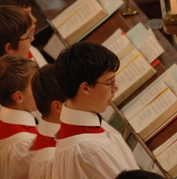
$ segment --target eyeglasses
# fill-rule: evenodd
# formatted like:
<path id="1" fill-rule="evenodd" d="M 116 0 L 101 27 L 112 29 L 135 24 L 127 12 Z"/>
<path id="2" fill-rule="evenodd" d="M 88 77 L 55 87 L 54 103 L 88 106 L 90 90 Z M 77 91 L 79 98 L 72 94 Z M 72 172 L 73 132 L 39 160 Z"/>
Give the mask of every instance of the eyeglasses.
<path id="1" fill-rule="evenodd" d="M 115 79 L 112 79 L 110 83 L 98 82 L 97 80 L 96 83 L 103 84 L 108 86 L 112 86 L 110 87 L 113 88 L 115 84 Z"/>
<path id="2" fill-rule="evenodd" d="M 31 30 L 26 38 L 20 38 L 19 41 L 27 40 L 28 39 L 32 39 L 33 37 L 33 32 Z"/>

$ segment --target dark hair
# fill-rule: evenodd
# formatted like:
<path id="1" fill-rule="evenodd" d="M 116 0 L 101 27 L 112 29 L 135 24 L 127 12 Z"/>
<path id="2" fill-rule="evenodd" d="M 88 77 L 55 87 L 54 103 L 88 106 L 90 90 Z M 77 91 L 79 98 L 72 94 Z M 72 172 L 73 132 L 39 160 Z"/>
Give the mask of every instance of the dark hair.
<path id="1" fill-rule="evenodd" d="M 34 61 L 30 60 L 27 58 L 21 57 L 19 56 L 6 54 L 1 57 L 0 58 L 0 104 L 2 104 L 4 106 L 8 106 L 9 104 L 13 104 L 14 102 L 11 97 L 16 91 L 24 91 L 26 88 L 28 83 L 31 78 L 31 77 L 39 68 L 38 64 Z"/>
<path id="2" fill-rule="evenodd" d="M 18 6 L 22 8 L 31 7 L 33 6 L 35 1 L 33 0 L 0 0 L 0 5 L 11 5 Z"/>
<path id="3" fill-rule="evenodd" d="M 36 105 L 38 109 L 41 113 L 43 117 L 47 117 L 50 113 L 50 106 L 52 102 L 52 101 L 57 100 L 63 102 L 65 101 L 65 97 L 60 88 L 56 80 L 56 77 L 54 71 L 54 64 L 47 64 L 39 69 L 37 73 L 34 76 L 32 80 L 32 89 L 34 98 L 36 102 Z"/>
<path id="4" fill-rule="evenodd" d="M 124 171 L 119 174 L 115 179 L 166 179 L 160 175 L 156 173 L 151 172 L 143 170 L 131 170 L 127 171 Z"/>
<path id="5" fill-rule="evenodd" d="M 18 50 L 18 46 L 20 37 L 27 32 L 27 30 L 31 28 L 32 23 L 31 19 L 27 12 L 26 12 L 19 7 L 12 6 L 6 5 L 0 5 L 0 46 L 0 56 L 6 54 L 5 47 L 6 44 L 9 43 L 11 44 L 13 49 L 16 50 Z"/>
<path id="6" fill-rule="evenodd" d="M 83 82 L 87 82 L 89 86 L 90 85 L 94 86 L 98 78 L 106 71 L 117 71 L 119 67 L 119 62 L 120 64 L 118 57 L 112 52 L 102 45 L 90 42 L 78 42 L 73 45 L 62 51 L 61 52 L 58 57 L 55 64 L 55 68 L 57 80 L 63 92 L 66 96 L 68 98 L 72 98 L 76 95 L 79 85 Z"/>

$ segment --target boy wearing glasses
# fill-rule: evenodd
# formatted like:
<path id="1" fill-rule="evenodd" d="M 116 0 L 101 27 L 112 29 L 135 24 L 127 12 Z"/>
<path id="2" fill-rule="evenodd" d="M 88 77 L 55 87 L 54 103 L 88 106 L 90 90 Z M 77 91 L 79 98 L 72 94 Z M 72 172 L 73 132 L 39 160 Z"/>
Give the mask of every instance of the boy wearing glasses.
<path id="1" fill-rule="evenodd" d="M 104 112 L 110 103 L 110 100 L 114 97 L 114 93 L 119 89 L 115 81 L 115 73 L 119 67 L 119 60 L 117 56 L 109 50 L 101 45 L 88 42 L 78 42 L 61 52 L 56 61 L 55 68 L 57 80 L 61 88 L 67 99 L 63 105 L 60 118 L 61 122 L 61 127 L 57 137 L 57 142 L 54 160 L 53 174 L 52 179 L 58 179 L 62 178 L 69 179 L 72 175 L 72 179 L 93 178 L 112 179 L 116 177 L 118 173 L 124 170 L 138 169 L 138 167 L 131 151 L 120 134 L 112 131 L 110 125 L 108 128 L 106 122 L 103 122 L 99 113 Z"/>
<path id="2" fill-rule="evenodd" d="M 37 110 L 35 102 L 33 96 L 31 88 L 31 80 L 32 78 L 39 68 L 38 64 L 36 62 L 23 57 L 12 55 L 7 54 L 0 57 L 0 103 L 2 107 L 0 111 L 0 179 L 27 179 L 29 170 L 30 156 L 29 151 L 35 139 L 37 132 L 35 121 L 33 116 L 30 112 Z"/>
<path id="3" fill-rule="evenodd" d="M 20 8 L 26 12 L 27 12 L 29 16 L 31 19 L 31 24 L 30 28 L 31 34 L 32 36 L 35 32 L 36 28 L 36 24 L 37 20 L 36 19 L 33 15 L 31 11 L 34 4 L 34 0 L 0 0 L 0 5 L 12 5 Z M 31 39 L 30 43 L 30 47 L 28 48 L 27 57 L 36 61 L 40 67 L 46 64 L 47 64 L 47 62 L 43 56 L 37 48 L 31 45 L 31 43 L 34 39 L 33 35 L 32 38 L 30 38 L 26 39 L 26 42 L 24 41 L 23 43 L 27 43 L 27 39 L 29 41 Z M 11 34 L 12 34 L 12 32 L 8 33 Z M 1 28 L 3 28 L 2 26 Z"/>
<path id="4" fill-rule="evenodd" d="M 34 76 L 32 80 L 32 89 L 34 97 L 38 110 L 41 112 L 43 120 L 41 120 L 38 126 L 38 134 L 35 142 L 33 146 L 31 151 L 32 155 L 30 165 L 29 175 L 29 179 L 51 179 L 53 163 L 56 141 L 54 137 L 60 127 L 60 115 L 62 104 L 65 100 L 65 97 L 62 92 L 56 80 L 54 69 L 54 64 L 47 64 L 39 69 L 37 73 Z"/>
<path id="5" fill-rule="evenodd" d="M 28 54 L 31 43 L 34 39 L 33 35 L 30 30 L 32 23 L 31 19 L 27 12 L 23 11 L 21 8 L 13 6 L 1 5 L 0 6 L 0 52 L 0 56 L 4 55 L 5 54 L 11 54 L 18 55 L 24 57 L 28 57 Z"/>

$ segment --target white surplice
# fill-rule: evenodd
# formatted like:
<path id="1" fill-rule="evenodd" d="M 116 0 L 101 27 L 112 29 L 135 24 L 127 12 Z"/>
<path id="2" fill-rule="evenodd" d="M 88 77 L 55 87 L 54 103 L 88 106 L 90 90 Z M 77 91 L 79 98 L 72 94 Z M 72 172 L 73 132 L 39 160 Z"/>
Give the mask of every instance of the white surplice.
<path id="1" fill-rule="evenodd" d="M 37 150 L 32 150 L 30 151 L 31 155 L 31 160 L 29 174 L 29 179 L 51 179 L 52 174 L 53 162 L 55 150 L 55 147 L 48 147 Z M 60 127 L 60 125 L 55 123 L 48 122 L 43 120 L 41 120 L 38 126 L 38 132 L 45 137 L 51 137 L 51 139 L 55 137 L 54 136 L 58 131 Z"/>
<path id="2" fill-rule="evenodd" d="M 120 133 L 110 126 L 106 122 L 102 121 L 102 126 L 105 130 L 105 132 L 99 133 L 85 133 L 57 140 L 56 150 L 54 159 L 54 163 L 52 179 L 98 179 L 96 178 L 105 179 L 114 179 L 120 172 L 124 170 L 139 169 L 134 158 L 132 153 L 130 149 L 122 137 Z M 95 120 L 94 113 L 79 111 L 67 108 L 64 104 L 63 106 L 60 118 L 60 120 L 64 123 L 72 125 L 87 126 L 98 126 L 99 122 L 99 119 Z"/>
<path id="3" fill-rule="evenodd" d="M 32 151 L 30 152 L 32 157 L 31 158 L 31 162 L 29 172 L 29 179 L 51 179 L 52 177 L 53 159 L 54 159 L 55 147 L 48 147 L 38 150 Z"/>
<path id="4" fill-rule="evenodd" d="M 36 136 L 37 135 L 29 132 L 20 132 L 6 138 L 0 140 L 0 179 L 27 179 L 28 177 L 30 159 L 30 155 L 29 151 L 35 139 Z M 32 114 L 24 111 L 8 109 L 9 108 L 2 107 L 0 114 L 0 120 L 1 120 L 6 123 L 11 124 L 21 125 L 35 127 L 35 122 L 34 118 Z M 9 130 L 8 128 L 4 130 Z M 1 129 L 0 130 L 2 133 Z"/>

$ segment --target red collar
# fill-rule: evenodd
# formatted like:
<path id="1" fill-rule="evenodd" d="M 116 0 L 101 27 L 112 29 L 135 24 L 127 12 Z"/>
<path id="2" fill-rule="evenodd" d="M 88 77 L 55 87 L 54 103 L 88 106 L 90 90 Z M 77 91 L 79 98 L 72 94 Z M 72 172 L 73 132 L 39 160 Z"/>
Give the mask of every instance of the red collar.
<path id="1" fill-rule="evenodd" d="M 100 133 L 104 132 L 104 129 L 101 127 L 95 127 L 83 126 L 79 126 L 66 124 L 62 122 L 61 123 L 61 127 L 58 133 L 58 134 L 57 138 L 60 139 L 61 139 L 69 137 L 76 135 L 82 134 L 85 133 Z"/>
<path id="2" fill-rule="evenodd" d="M 49 147 L 55 147 L 56 146 L 56 142 L 54 138 L 53 136 L 53 138 L 51 137 L 44 136 L 39 133 L 38 134 L 36 140 L 32 148 L 32 150 L 37 150 Z"/>
<path id="3" fill-rule="evenodd" d="M 31 126 L 27 126 L 14 124 L 9 124 L 4 122 L 0 120 L 0 139 L 4 139 L 18 133 L 23 132 L 30 132 L 28 133 L 38 134 L 38 132 L 36 128 L 36 127 Z"/>

